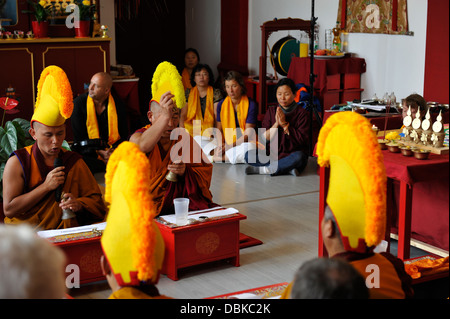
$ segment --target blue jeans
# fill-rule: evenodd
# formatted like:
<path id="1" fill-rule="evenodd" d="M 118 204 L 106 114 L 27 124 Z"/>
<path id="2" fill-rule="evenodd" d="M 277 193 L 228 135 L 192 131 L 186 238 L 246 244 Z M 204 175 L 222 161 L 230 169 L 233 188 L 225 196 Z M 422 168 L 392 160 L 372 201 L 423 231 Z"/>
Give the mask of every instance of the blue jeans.
<path id="1" fill-rule="evenodd" d="M 296 151 L 281 159 L 277 161 L 272 161 L 262 162 L 259 157 L 258 150 L 257 149 L 249 151 L 245 155 L 245 160 L 247 164 L 258 167 L 263 166 L 268 166 L 272 167 L 274 171 L 271 175 L 273 176 L 287 174 L 293 169 L 297 169 L 300 174 L 305 168 L 307 164 L 308 160 L 308 156 L 304 152 L 300 151 Z M 251 162 L 248 160 L 251 159 Z"/>

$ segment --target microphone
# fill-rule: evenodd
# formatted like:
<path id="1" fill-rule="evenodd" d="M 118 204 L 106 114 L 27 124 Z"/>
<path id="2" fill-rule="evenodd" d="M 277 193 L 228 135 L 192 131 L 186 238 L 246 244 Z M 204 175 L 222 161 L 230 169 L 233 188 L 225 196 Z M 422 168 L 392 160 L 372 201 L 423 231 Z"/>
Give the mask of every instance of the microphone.
<path id="1" fill-rule="evenodd" d="M 55 191 L 55 199 L 58 203 L 59 202 L 61 201 L 61 197 L 62 193 L 63 184 L 62 184 L 58 186 Z M 61 158 L 57 157 L 54 161 L 54 168 L 60 167 L 63 166 L 63 162 Z"/>

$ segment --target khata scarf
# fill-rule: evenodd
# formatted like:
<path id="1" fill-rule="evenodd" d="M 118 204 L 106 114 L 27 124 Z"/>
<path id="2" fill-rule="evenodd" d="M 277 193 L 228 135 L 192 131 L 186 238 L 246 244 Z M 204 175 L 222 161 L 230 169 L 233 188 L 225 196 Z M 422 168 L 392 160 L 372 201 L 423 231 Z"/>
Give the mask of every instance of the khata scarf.
<path id="1" fill-rule="evenodd" d="M 234 132 L 235 128 L 236 130 L 235 112 L 233 104 L 230 97 L 226 97 L 222 104 L 221 112 L 220 116 L 226 143 L 230 145 L 236 141 L 236 134 L 231 134 L 230 130 L 226 130 L 226 128 L 232 128 Z M 240 128 L 244 133 L 245 127 L 249 105 L 249 101 L 247 96 L 242 96 L 242 97 L 237 108 L 237 116 Z"/>
<path id="2" fill-rule="evenodd" d="M 184 125 L 192 137 L 193 133 L 193 120 L 201 120 L 201 130 L 202 132 L 207 129 L 213 127 L 214 123 L 214 90 L 210 85 L 207 90 L 206 103 L 206 107 L 204 117 L 202 117 L 200 98 L 197 86 L 194 86 L 190 91 L 187 108 L 188 107 L 187 115 Z"/>
<path id="3" fill-rule="evenodd" d="M 108 134 L 109 132 L 108 144 L 111 146 L 121 138 L 118 131 L 118 121 L 116 109 L 114 100 L 111 94 L 109 94 L 107 110 L 108 114 Z M 88 95 L 87 102 L 87 116 L 86 123 L 89 139 L 96 139 L 100 138 L 100 136 L 97 119 L 95 108 L 92 98 Z"/>

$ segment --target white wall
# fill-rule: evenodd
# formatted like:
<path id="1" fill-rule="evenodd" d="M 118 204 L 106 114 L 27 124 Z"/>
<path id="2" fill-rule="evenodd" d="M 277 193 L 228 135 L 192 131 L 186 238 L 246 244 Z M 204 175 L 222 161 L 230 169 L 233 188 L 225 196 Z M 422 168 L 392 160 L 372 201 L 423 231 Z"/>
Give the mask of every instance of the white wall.
<path id="1" fill-rule="evenodd" d="M 108 30 L 107 35 L 111 38 L 110 45 L 110 65 L 116 65 L 116 52 L 115 29 L 115 23 L 114 0 L 100 0 L 100 19 L 99 24 L 103 24 L 108 26 Z"/>
<path id="2" fill-rule="evenodd" d="M 220 0 L 186 0 L 186 48 L 192 47 L 196 49 L 199 53 L 202 64 L 208 64 L 214 73 L 216 79 L 218 75 L 217 66 L 220 62 L 221 58 L 221 42 L 220 38 L 221 20 L 221 5 Z"/>
<path id="3" fill-rule="evenodd" d="M 366 72 L 362 75 L 361 86 L 365 89 L 362 95 L 363 98 L 371 98 L 375 92 L 381 98 L 386 91 L 394 91 L 398 100 L 414 92 L 423 94 L 425 58 L 427 7 L 427 0 L 408 0 L 408 10 L 409 30 L 414 32 L 414 36 L 371 34 L 352 33 L 348 35 L 348 52 L 365 59 L 367 65 Z M 299 18 L 310 21 L 311 15 L 311 0 L 249 0 L 249 59 L 248 63 L 250 72 L 257 75 L 259 71 L 259 59 L 261 47 L 261 37 L 260 26 L 266 21 L 276 18 Z M 320 48 L 324 48 L 324 30 L 331 28 L 335 25 L 339 0 L 315 0 L 315 15 L 320 28 Z M 287 35 L 285 31 L 273 32 L 268 44 L 271 46 L 279 39 Z M 268 74 L 274 72 L 270 64 L 267 65 Z M 293 37 L 298 37 L 299 31 L 290 33 Z"/>
<path id="4" fill-rule="evenodd" d="M 371 98 L 375 92 L 381 98 L 385 92 L 394 91 L 398 100 L 414 92 L 423 94 L 425 57 L 427 6 L 427 0 L 408 0 L 408 8 L 409 30 L 414 32 L 414 36 L 352 33 L 348 35 L 348 51 L 366 60 L 367 68 L 361 79 L 361 85 L 364 90 L 362 98 Z M 210 65 L 217 78 L 217 66 L 220 62 L 220 0 L 186 0 L 186 47 L 193 47 L 197 49 L 201 57 L 201 62 Z M 259 59 L 261 47 L 261 34 L 260 27 L 264 22 L 276 18 L 285 18 L 289 17 L 307 20 L 311 19 L 311 0 L 249 0 L 249 17 L 248 36 L 249 40 L 248 55 L 248 64 L 250 73 L 259 74 Z M 315 15 L 320 28 L 320 47 L 324 49 L 324 30 L 331 28 L 335 25 L 339 0 L 315 0 Z M 273 33 L 269 40 L 269 45 L 273 46 L 276 41 L 289 33 L 295 37 L 299 36 L 299 31 L 280 31 Z M 107 6 L 114 0 L 103 0 L 100 4 Z M 267 65 L 268 74 L 274 72 L 270 64 Z M 102 11 L 102 23 L 107 23 L 103 21 L 104 15 Z"/>

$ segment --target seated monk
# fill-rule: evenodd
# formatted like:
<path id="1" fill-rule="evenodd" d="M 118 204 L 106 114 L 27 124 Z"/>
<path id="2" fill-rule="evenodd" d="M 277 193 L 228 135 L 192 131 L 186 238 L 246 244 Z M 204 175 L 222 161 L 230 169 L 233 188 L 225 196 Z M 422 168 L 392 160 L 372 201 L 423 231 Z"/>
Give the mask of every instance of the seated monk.
<path id="1" fill-rule="evenodd" d="M 369 290 L 369 299 L 403 299 L 412 297 L 411 279 L 406 273 L 401 260 L 387 252 L 376 253 L 375 249 L 386 236 L 387 215 L 386 210 L 386 188 L 387 178 L 383 158 L 383 154 L 372 131 L 370 122 L 363 116 L 355 112 L 339 112 L 330 117 L 322 128 L 318 136 L 317 151 L 319 165 L 330 167 L 329 183 L 326 201 L 327 206 L 320 222 L 320 230 L 325 248 L 330 258 L 338 258 L 343 259 L 350 263 L 363 277 Z M 284 292 L 283 297 L 289 297 L 291 285 Z"/>
<path id="2" fill-rule="evenodd" d="M 55 66 L 48 66 L 42 73 L 38 85 L 38 92 L 35 110 L 31 122 L 30 134 L 36 142 L 32 145 L 15 151 L 6 164 L 3 177 L 3 201 L 5 217 L 5 223 L 16 224 L 26 222 L 41 230 L 73 227 L 103 221 L 106 210 L 98 184 L 79 154 L 62 149 L 62 144 L 65 138 L 65 120 L 70 117 L 73 108 L 72 91 L 66 75 L 63 70 Z M 75 215 L 70 218 L 62 219 L 64 209 L 70 209 Z M 61 166 L 55 168 L 54 162 L 58 157 L 62 160 Z M 61 203 L 55 195 L 60 191 L 62 195 Z"/>
<path id="3" fill-rule="evenodd" d="M 181 77 L 175 67 L 168 62 L 162 62 L 157 68 L 153 77 L 152 92 L 153 98 L 150 103 L 150 107 L 147 115 L 151 124 L 137 131 L 131 136 L 130 141 L 136 143 L 148 157 L 150 161 L 150 177 L 151 185 L 150 189 L 158 215 L 174 214 L 173 199 L 183 197 L 190 199 L 189 210 L 199 210 L 217 206 L 212 200 L 212 195 L 209 189 L 212 175 L 212 165 L 203 154 L 199 146 L 185 130 L 178 127 L 180 116 L 179 108 L 185 105 Z M 176 175 L 176 181 L 169 181 L 165 176 L 170 172 Z"/>

